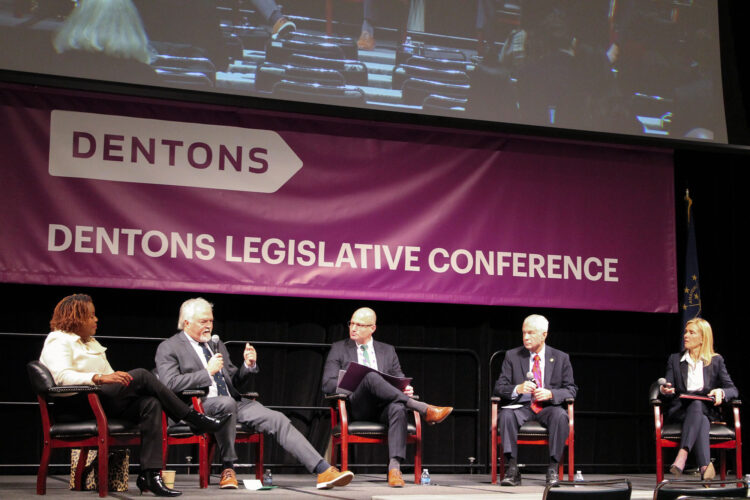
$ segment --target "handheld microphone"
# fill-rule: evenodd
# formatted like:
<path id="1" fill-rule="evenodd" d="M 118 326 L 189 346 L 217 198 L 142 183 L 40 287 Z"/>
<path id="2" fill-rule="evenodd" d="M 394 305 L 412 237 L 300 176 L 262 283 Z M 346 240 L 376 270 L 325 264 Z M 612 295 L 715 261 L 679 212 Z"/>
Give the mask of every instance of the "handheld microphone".
<path id="1" fill-rule="evenodd" d="M 219 335 L 215 334 L 211 337 L 212 348 L 215 354 L 218 353 L 218 348 L 220 339 Z"/>
<path id="2" fill-rule="evenodd" d="M 662 377 L 657 380 L 657 383 L 659 386 L 663 386 L 667 385 L 667 380 L 663 377 Z"/>
<path id="3" fill-rule="evenodd" d="M 535 384 L 536 386 L 536 383 L 534 375 L 532 371 L 530 371 L 526 373 L 526 380 Z"/>

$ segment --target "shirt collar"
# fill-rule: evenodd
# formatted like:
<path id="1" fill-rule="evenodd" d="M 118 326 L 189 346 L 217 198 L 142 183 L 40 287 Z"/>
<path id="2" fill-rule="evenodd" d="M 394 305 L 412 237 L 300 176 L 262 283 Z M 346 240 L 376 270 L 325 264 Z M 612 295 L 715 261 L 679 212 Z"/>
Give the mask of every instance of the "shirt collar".
<path id="1" fill-rule="evenodd" d="M 359 344 L 355 342 L 355 344 L 357 347 L 357 349 L 361 349 L 362 346 L 366 347 L 369 351 L 372 348 L 373 344 L 373 339 L 371 336 L 370 338 L 367 342 L 363 344 Z"/>
<path id="2" fill-rule="evenodd" d="M 535 355 L 539 355 L 540 359 L 541 362 L 545 359 L 546 345 L 545 343 L 537 354 L 531 351 L 529 351 L 530 355 L 530 359 L 533 360 Z"/>
<path id="3" fill-rule="evenodd" d="M 200 346 L 202 344 L 194 339 L 183 330 L 182 332 L 191 344 L 192 345 L 196 346 Z"/>
<path id="4" fill-rule="evenodd" d="M 690 356 L 689 351 L 686 350 L 684 354 L 681 359 L 681 362 L 684 361 L 688 363 L 688 364 L 692 369 L 696 369 L 696 367 L 701 366 L 702 368 L 703 363 L 701 358 L 697 362 L 693 360 L 694 359 Z"/>

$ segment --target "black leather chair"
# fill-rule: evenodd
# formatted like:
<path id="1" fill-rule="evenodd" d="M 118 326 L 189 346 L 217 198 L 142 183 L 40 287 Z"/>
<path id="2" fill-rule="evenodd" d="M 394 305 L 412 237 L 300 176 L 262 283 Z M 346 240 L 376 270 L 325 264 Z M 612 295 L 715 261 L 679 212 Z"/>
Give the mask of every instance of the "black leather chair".
<path id="1" fill-rule="evenodd" d="M 710 441 L 710 448 L 720 450 L 720 479 L 726 479 L 726 449 L 734 450 L 736 458 L 736 479 L 742 479 L 742 449 L 740 415 L 739 408 L 742 402 L 738 399 L 734 399 L 722 404 L 722 410 L 732 409 L 733 422 L 711 422 L 709 437 Z M 659 385 L 657 381 L 650 386 L 649 397 L 650 403 L 653 407 L 654 417 L 656 449 L 656 474 L 657 482 L 661 482 L 664 477 L 663 448 L 675 448 L 679 447 L 682 431 L 682 423 L 664 423 L 664 416 L 661 411 L 661 401 L 659 397 Z"/>
<path id="2" fill-rule="evenodd" d="M 733 480 L 732 484 L 728 485 L 725 480 L 718 480 L 706 481 L 682 479 L 671 479 L 660 482 L 654 491 L 653 500 L 671 500 L 691 498 L 747 498 L 748 484 L 746 480 Z"/>
<path id="3" fill-rule="evenodd" d="M 561 481 L 558 486 L 547 485 L 543 493 L 543 500 L 587 499 L 594 500 L 629 500 L 631 497 L 632 487 L 631 482 L 627 479 L 612 479 L 608 480 L 578 481 L 573 482 L 569 481 Z"/>
<path id="4" fill-rule="evenodd" d="M 57 386 L 49 370 L 39 361 L 35 360 L 26 364 L 30 382 L 39 403 L 42 424 L 43 446 L 37 478 L 37 495 L 46 494 L 46 480 L 52 450 L 56 448 L 82 448 L 81 456 L 85 457 L 90 449 L 98 449 L 98 492 L 100 497 L 107 497 L 108 481 L 100 478 L 108 478 L 109 449 L 115 447 L 127 447 L 140 445 L 140 431 L 137 424 L 126 420 L 108 419 L 104 412 L 98 395 L 101 387 L 88 385 L 74 386 Z M 55 422 L 54 400 L 63 397 L 83 397 L 86 397 L 96 419 L 68 422 Z M 83 486 L 81 480 L 86 460 L 79 460 L 74 489 L 81 490 Z"/>
<path id="5" fill-rule="evenodd" d="M 346 394 L 332 394 L 325 397 L 326 401 L 330 404 L 331 424 L 331 464 L 335 465 L 337 461 L 337 445 L 341 449 L 341 471 L 348 471 L 348 444 L 387 444 L 388 430 L 386 425 L 379 422 L 363 421 L 350 421 L 346 406 Z M 419 485 L 422 471 L 422 438 L 421 419 L 419 413 L 414 411 L 414 423 L 409 423 L 407 429 L 407 444 L 415 444 L 414 473 L 414 483 Z"/>
<path id="6" fill-rule="evenodd" d="M 499 458 L 500 462 L 500 480 L 504 475 L 503 453 L 498 453 L 498 449 L 502 447 L 502 438 L 498 430 L 498 420 L 501 398 L 497 397 L 491 397 L 491 483 L 496 485 L 498 475 L 497 471 Z M 528 421 L 519 428 L 517 445 L 549 445 L 549 437 L 547 429 L 535 421 Z M 574 399 L 569 397 L 566 401 L 569 424 L 569 435 L 565 444 L 568 451 L 568 480 L 573 482 L 574 476 Z M 560 460 L 559 477 L 564 478 L 564 460 Z"/>

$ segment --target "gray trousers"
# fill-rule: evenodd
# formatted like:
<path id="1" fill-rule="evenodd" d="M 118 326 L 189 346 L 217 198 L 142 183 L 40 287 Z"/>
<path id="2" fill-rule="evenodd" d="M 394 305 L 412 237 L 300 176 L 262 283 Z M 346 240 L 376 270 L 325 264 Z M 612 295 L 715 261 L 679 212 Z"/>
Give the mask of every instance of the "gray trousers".
<path id="1" fill-rule="evenodd" d="M 567 413 L 561 406 L 547 405 L 537 414 L 532 411 L 529 404 L 516 409 L 501 409 L 498 424 L 503 446 L 503 452 L 517 459 L 517 448 L 518 430 L 526 421 L 533 419 L 539 422 L 549 431 L 549 455 L 559 463 L 563 453 L 565 442 L 569 434 L 569 423 Z"/>
<path id="2" fill-rule="evenodd" d="M 232 413 L 232 417 L 220 431 L 214 434 L 222 461 L 227 462 L 234 462 L 238 459 L 235 448 L 236 426 L 238 422 L 265 434 L 273 436 L 282 448 L 293 456 L 312 473 L 323 458 L 300 432 L 295 428 L 284 414 L 267 408 L 257 401 L 245 399 L 239 402 L 228 396 L 219 396 L 205 399 L 203 403 L 206 414 L 211 415 L 217 415 L 223 413 Z"/>

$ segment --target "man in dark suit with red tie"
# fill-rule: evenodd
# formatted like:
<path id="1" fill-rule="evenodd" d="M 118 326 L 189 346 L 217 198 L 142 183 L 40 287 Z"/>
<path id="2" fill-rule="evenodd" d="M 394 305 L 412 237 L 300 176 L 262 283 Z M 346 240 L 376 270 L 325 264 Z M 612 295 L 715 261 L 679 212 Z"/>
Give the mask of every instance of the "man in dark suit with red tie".
<path id="1" fill-rule="evenodd" d="M 403 487 L 404 483 L 400 470 L 400 464 L 405 458 L 407 432 L 407 410 L 415 410 L 422 414 L 425 421 L 429 424 L 441 423 L 452 411 L 453 407 L 439 407 L 420 402 L 411 398 L 414 393 L 413 387 L 408 386 L 402 391 L 389 384 L 378 372 L 370 372 L 362 380 L 355 390 L 348 397 L 351 418 L 355 420 L 366 420 L 381 421 L 388 424 L 389 465 L 388 482 L 391 487 Z M 376 329 L 376 314 L 372 309 L 364 307 L 355 311 L 349 323 L 349 339 L 333 343 L 325 363 L 322 381 L 322 389 L 325 394 L 337 393 L 339 370 L 345 370 L 350 362 L 366 365 L 388 375 L 404 378 L 397 355 L 393 346 L 373 340 L 372 336 Z"/>
<path id="2" fill-rule="evenodd" d="M 502 440 L 506 466 L 504 477 L 501 484 L 505 486 L 516 486 L 521 484 L 521 476 L 517 464 L 517 441 L 518 429 L 528 420 L 536 420 L 549 430 L 549 463 L 546 478 L 548 484 L 556 484 L 559 480 L 557 470 L 569 432 L 567 412 L 561 407 L 566 398 L 574 398 L 577 392 L 569 357 L 566 353 L 545 345 L 549 323 L 543 316 L 534 314 L 527 317 L 522 326 L 523 346 L 508 351 L 503 362 L 501 373 L 494 387 L 494 394 L 506 400 L 506 407 L 502 408 L 498 417 L 498 427 Z"/>

